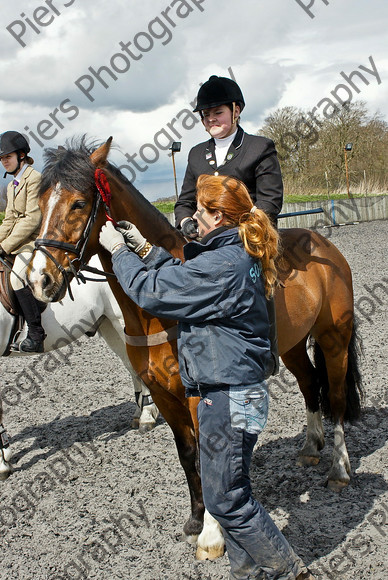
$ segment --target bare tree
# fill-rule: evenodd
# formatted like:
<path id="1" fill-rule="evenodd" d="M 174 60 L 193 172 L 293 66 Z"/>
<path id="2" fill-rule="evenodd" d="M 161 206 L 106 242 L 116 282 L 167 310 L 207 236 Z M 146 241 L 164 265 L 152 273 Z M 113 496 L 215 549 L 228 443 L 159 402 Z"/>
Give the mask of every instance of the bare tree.
<path id="1" fill-rule="evenodd" d="M 273 139 L 276 144 L 287 193 L 313 193 L 325 191 L 328 181 L 332 190 L 342 191 L 345 186 L 344 145 L 350 142 L 354 145 L 348 156 L 348 162 L 352 182 L 361 188 L 361 183 L 365 181 L 365 176 L 373 177 L 374 184 L 381 190 L 387 190 L 385 161 L 388 151 L 388 123 L 377 113 L 370 115 L 364 102 L 354 102 L 336 110 L 331 117 L 320 117 L 316 123 L 310 119 L 308 112 L 294 107 L 279 108 L 266 118 L 263 126 L 258 133 Z"/>

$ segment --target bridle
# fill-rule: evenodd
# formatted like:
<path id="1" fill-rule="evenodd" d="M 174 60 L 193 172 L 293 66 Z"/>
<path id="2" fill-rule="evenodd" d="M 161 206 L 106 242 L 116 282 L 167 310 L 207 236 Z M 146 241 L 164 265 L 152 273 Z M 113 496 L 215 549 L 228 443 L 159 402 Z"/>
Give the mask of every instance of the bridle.
<path id="1" fill-rule="evenodd" d="M 75 301 L 70 286 L 69 276 L 70 272 L 74 276 L 78 284 L 84 283 L 88 280 L 95 281 L 95 279 L 87 278 L 82 274 L 81 270 L 95 273 L 107 276 L 114 276 L 113 274 L 101 271 L 86 264 L 84 260 L 84 256 L 93 226 L 96 221 L 101 202 L 103 202 L 106 218 L 116 226 L 116 221 L 112 218 L 110 210 L 111 194 L 109 183 L 103 170 L 97 167 L 94 175 L 97 191 L 97 195 L 94 196 L 92 209 L 85 227 L 79 239 L 76 244 L 72 244 L 49 238 L 40 238 L 35 240 L 35 244 L 34 252 L 38 250 L 47 256 L 61 273 L 71 300 Z M 47 247 L 59 249 L 64 251 L 68 261 L 68 268 L 63 267 L 54 257 Z M 78 270 L 74 267 L 74 262 L 79 262 L 79 266 Z M 74 254 L 76 258 L 70 259 L 69 253 Z"/>

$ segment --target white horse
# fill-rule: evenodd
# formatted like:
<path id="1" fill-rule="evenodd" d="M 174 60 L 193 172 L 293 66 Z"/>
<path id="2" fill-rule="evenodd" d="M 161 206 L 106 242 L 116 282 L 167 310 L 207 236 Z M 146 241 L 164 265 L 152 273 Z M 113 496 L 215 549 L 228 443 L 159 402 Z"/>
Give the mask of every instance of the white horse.
<path id="1" fill-rule="evenodd" d="M 150 393 L 147 387 L 134 372 L 127 356 L 125 343 L 124 326 L 121 311 L 108 283 L 103 281 L 101 276 L 90 274 L 86 276 L 100 280 L 96 282 L 89 281 L 79 285 L 74 279 L 71 284 L 74 301 L 70 300 L 68 292 L 61 302 L 49 303 L 42 314 L 42 325 L 47 335 L 44 344 L 45 353 L 65 347 L 85 335 L 93 335 L 97 333 L 104 339 L 113 352 L 117 354 L 132 377 L 136 397 L 137 407 L 132 422 L 132 427 L 138 427 L 141 432 L 151 430 L 155 425 L 159 412 L 154 403 L 147 404 Z M 2 439 L 6 440 L 6 434 L 2 426 L 2 403 L 0 397 L 0 480 L 6 479 L 12 472 L 10 447 L 1 445 Z M 0 304 L 0 357 L 6 351 L 15 318 Z M 45 356 L 28 353 L 18 352 L 11 352 L 10 357 L 21 356 Z M 97 256 L 91 259 L 90 265 L 101 270 L 101 265 Z M 17 340 L 23 340 L 27 333 L 25 326 Z"/>

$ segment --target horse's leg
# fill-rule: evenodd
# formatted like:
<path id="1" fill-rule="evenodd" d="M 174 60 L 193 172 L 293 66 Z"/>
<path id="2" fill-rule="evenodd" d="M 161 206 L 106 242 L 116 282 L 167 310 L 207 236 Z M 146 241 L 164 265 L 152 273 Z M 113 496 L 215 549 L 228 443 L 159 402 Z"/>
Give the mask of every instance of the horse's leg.
<path id="1" fill-rule="evenodd" d="M 320 459 L 320 451 L 324 446 L 324 433 L 319 403 L 319 386 L 316 371 L 309 358 L 306 348 L 307 336 L 286 353 L 282 354 L 282 360 L 289 371 L 296 377 L 300 389 L 304 397 L 306 406 L 307 426 L 305 444 L 298 454 L 298 459 L 297 463 L 300 465 L 317 465 Z"/>
<path id="2" fill-rule="evenodd" d="M 202 531 L 204 508 L 202 494 L 201 484 L 198 466 L 198 454 L 197 441 L 194 428 L 189 409 L 175 396 L 171 393 L 162 388 L 159 384 L 154 383 L 149 386 L 153 398 L 165 420 L 166 420 L 173 432 L 180 462 L 184 470 L 189 487 L 191 503 L 191 516 L 184 526 L 184 533 L 188 536 L 197 535 Z"/>
<path id="3" fill-rule="evenodd" d="M 126 349 L 123 331 L 121 324 L 117 320 L 114 324 L 109 318 L 105 318 L 99 327 L 98 332 L 106 342 L 112 351 L 119 357 L 130 374 L 133 382 L 136 400 L 136 410 L 131 423 L 132 428 L 138 428 L 141 433 L 152 430 L 155 426 L 159 413 L 156 405 L 152 402 L 149 389 L 144 383 L 136 374 L 129 360 Z"/>
<path id="4" fill-rule="evenodd" d="M 189 488 L 191 501 L 191 516 L 184 526 L 184 532 L 189 543 L 194 543 L 201 534 L 201 541 L 198 546 L 197 555 L 198 559 L 216 559 L 224 554 L 224 540 L 219 525 L 214 525 L 213 518 L 208 514 L 204 523 L 204 508 L 199 470 L 199 451 L 198 447 L 196 411 L 193 417 L 193 413 L 198 399 L 188 400 L 190 410 L 175 396 L 159 387 L 155 389 L 151 386 L 152 396 L 163 416 L 173 431 L 180 461 L 185 472 Z"/>
<path id="5" fill-rule="evenodd" d="M 220 525 L 210 513 L 205 508 L 204 516 L 203 529 L 197 538 L 193 537 L 193 542 L 196 538 L 197 544 L 196 558 L 199 560 L 215 560 L 224 554 L 224 537 Z M 192 397 L 187 399 L 197 441 L 199 443 L 199 428 L 197 416 L 197 412 L 198 398 Z M 200 467 L 198 463 L 198 472 L 200 472 Z"/>
<path id="6" fill-rule="evenodd" d="M 345 337 L 342 328 L 333 328 L 330 333 L 327 332 L 316 340 L 324 356 L 329 387 L 328 400 L 330 407 L 330 411 L 334 425 L 334 443 L 332 463 L 328 476 L 327 484 L 329 488 L 335 491 L 339 491 L 349 484 L 351 471 L 349 458 L 345 442 L 344 429 L 344 420 L 347 403 L 347 395 L 346 376 L 348 364 L 348 342 L 349 344 L 348 332 Z"/>
<path id="7" fill-rule="evenodd" d="M 143 381 L 132 371 L 131 375 L 134 387 L 136 402 L 136 410 L 132 420 L 131 426 L 134 428 L 138 428 L 140 433 L 145 433 L 154 429 L 157 419 L 159 415 L 159 411 L 152 399 L 150 391 Z"/>
<path id="8" fill-rule="evenodd" d="M 11 474 L 13 470 L 10 461 L 12 455 L 11 450 L 9 445 L 8 436 L 4 427 L 2 423 L 2 403 L 0 399 L 0 481 L 7 479 Z"/>
<path id="9" fill-rule="evenodd" d="M 210 513 L 205 508 L 204 519 L 204 523 L 202 531 L 197 539 L 197 545 L 196 558 L 199 560 L 214 560 L 222 556 L 224 552 L 224 537 L 220 525 Z"/>

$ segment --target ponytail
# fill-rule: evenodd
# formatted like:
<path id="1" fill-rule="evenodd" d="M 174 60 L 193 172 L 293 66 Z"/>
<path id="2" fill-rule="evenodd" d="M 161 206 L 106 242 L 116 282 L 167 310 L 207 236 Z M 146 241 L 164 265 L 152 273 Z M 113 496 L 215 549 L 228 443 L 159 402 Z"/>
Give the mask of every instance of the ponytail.
<path id="1" fill-rule="evenodd" d="M 267 215 L 261 210 L 252 206 L 251 210 L 240 217 L 239 226 L 239 234 L 246 252 L 253 257 L 261 261 L 265 288 L 266 297 L 269 298 L 273 296 L 277 280 L 277 275 L 275 261 L 278 254 L 278 246 L 279 238 L 277 230 L 275 229 Z"/>

